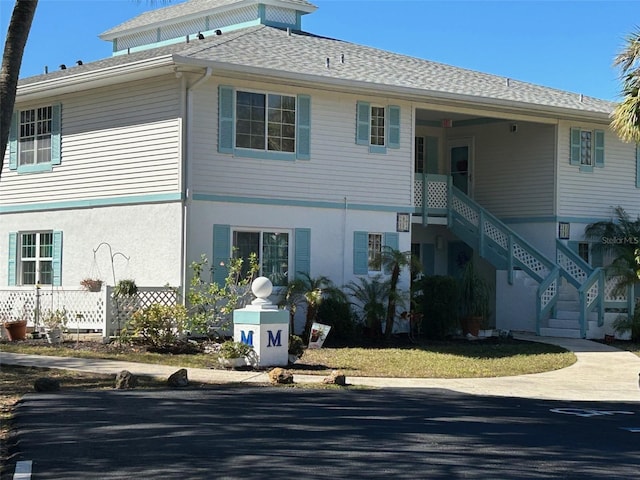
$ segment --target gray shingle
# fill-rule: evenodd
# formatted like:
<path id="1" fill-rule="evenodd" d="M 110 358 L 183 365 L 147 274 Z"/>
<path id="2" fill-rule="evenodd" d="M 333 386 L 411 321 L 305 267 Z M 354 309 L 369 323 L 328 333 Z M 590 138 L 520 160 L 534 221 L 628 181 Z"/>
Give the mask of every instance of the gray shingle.
<path id="1" fill-rule="evenodd" d="M 199 13 L 230 6 L 237 3 L 245 3 L 244 0 L 191 0 L 186 2 L 149 11 L 141 14 L 131 19 L 100 34 L 100 36 L 113 35 L 121 32 L 125 32 L 132 29 L 136 29 L 173 19 L 178 19 L 182 17 L 194 15 Z M 290 4 L 293 8 L 302 6 L 305 10 L 317 8 L 312 4 L 305 0 L 279 0 L 285 4 Z"/>
<path id="2" fill-rule="evenodd" d="M 20 85 L 29 85 L 46 79 L 57 78 L 173 53 L 179 63 L 181 58 L 191 61 L 225 63 L 231 70 L 249 67 L 281 75 L 305 73 L 328 83 L 339 81 L 360 82 L 393 88 L 408 88 L 423 92 L 425 100 L 434 95 L 441 97 L 470 96 L 470 102 L 495 101 L 509 102 L 524 109 L 530 106 L 564 108 L 580 112 L 609 114 L 613 109 L 614 103 L 590 97 L 515 80 L 508 80 L 503 77 L 465 69 L 302 32 L 293 32 L 289 35 L 283 30 L 265 26 L 257 26 L 230 32 L 186 44 L 182 43 L 156 49 L 119 56 L 47 74 L 21 80 Z M 330 68 L 326 67 L 326 58 L 330 58 Z M 340 61 L 344 54 L 344 64 Z"/>

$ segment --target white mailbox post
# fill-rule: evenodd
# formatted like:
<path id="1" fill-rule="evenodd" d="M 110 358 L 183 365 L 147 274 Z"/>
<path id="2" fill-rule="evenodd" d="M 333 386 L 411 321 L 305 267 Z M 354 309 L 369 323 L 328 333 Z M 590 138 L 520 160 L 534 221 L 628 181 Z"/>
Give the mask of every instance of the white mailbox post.
<path id="1" fill-rule="evenodd" d="M 267 277 L 258 277 L 252 282 L 251 289 L 256 298 L 251 305 L 235 310 L 233 314 L 234 332 L 234 340 L 253 346 L 258 358 L 258 366 L 286 366 L 288 362 L 289 316 L 288 310 L 279 310 L 277 306 L 271 303 L 268 298 L 272 294 L 273 285 Z"/>

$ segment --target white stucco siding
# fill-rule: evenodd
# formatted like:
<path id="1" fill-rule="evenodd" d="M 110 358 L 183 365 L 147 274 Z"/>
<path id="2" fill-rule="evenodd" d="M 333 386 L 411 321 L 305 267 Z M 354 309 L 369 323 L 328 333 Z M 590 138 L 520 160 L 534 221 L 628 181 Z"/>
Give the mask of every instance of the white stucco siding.
<path id="1" fill-rule="evenodd" d="M 113 253 L 116 280 L 132 277 L 139 286 L 181 285 L 181 229 L 182 215 L 180 202 L 165 204 L 153 204 L 23 213 L 2 215 L 0 223 L 0 266 L 0 285 L 7 285 L 7 257 L 9 232 L 19 232 L 62 231 L 62 287 L 78 287 L 81 280 L 89 276 L 97 276 L 113 286 L 113 276 L 110 257 Z M 94 257 L 93 251 L 103 242 L 107 242 L 112 247 L 110 252 L 107 245 L 100 246 Z M 130 257 L 128 261 L 120 254 Z"/>
<path id="2" fill-rule="evenodd" d="M 53 167 L 53 171 L 31 174 L 19 174 L 5 167 L 2 178 L 2 204 L 6 206 L 45 203 L 83 201 L 120 197 L 154 195 L 181 192 L 181 130 L 179 85 L 175 79 L 165 77 L 129 83 L 120 86 L 67 95 L 34 105 L 18 105 L 17 108 L 31 108 L 48 103 L 62 104 L 61 137 L 61 164 Z"/>
<path id="3" fill-rule="evenodd" d="M 252 205 L 233 203 L 194 201 L 191 206 L 189 221 L 189 243 L 186 262 L 198 261 L 203 253 L 211 260 L 213 252 L 213 225 L 217 224 L 230 225 L 232 229 L 281 229 L 290 231 L 292 243 L 295 228 L 310 228 L 310 246 L 311 256 L 310 273 L 313 277 L 322 275 L 327 276 L 339 287 L 356 278 L 353 272 L 353 246 L 354 231 L 365 231 L 373 233 L 396 232 L 396 214 L 392 212 L 367 211 L 333 208 L 311 208 L 284 206 Z M 410 251 L 411 243 L 410 233 L 399 233 L 399 250 Z"/>
<path id="4" fill-rule="evenodd" d="M 572 122 L 560 122 L 558 139 L 558 216 L 562 219 L 586 218 L 587 222 L 598 219 L 607 219 L 612 217 L 614 207 L 620 205 L 634 218 L 640 214 L 640 189 L 636 188 L 636 168 L 635 145 L 621 142 L 613 131 L 603 125 Z M 594 167 L 592 172 L 580 171 L 580 166 L 570 165 L 570 128 L 579 128 L 589 130 L 601 129 L 605 131 L 605 157 L 604 168 Z"/>
<path id="5" fill-rule="evenodd" d="M 192 150 L 193 170 L 190 181 L 194 192 L 219 196 L 245 196 L 274 199 L 303 200 L 310 202 L 343 202 L 346 196 L 349 203 L 395 206 L 411 206 L 412 138 L 411 105 L 393 99 L 346 95 L 315 90 L 294 89 L 277 85 L 272 86 L 228 79 L 218 82 L 210 82 L 197 89 L 193 96 L 193 121 Z M 251 91 L 282 93 L 289 95 L 305 94 L 311 96 L 311 160 L 267 160 L 218 153 L 218 112 L 217 103 L 219 83 Z M 368 147 L 355 144 L 356 105 L 359 100 L 378 105 L 397 105 L 401 107 L 400 149 L 388 148 L 386 154 L 370 154 Z"/>
<path id="6" fill-rule="evenodd" d="M 457 137 L 467 135 L 473 138 L 474 151 L 472 171 L 473 177 L 473 193 L 475 200 L 496 216 L 503 218 L 550 217 L 554 211 L 554 172 L 555 126 L 517 121 L 517 133 L 510 132 L 510 126 L 513 122 L 506 121 L 470 127 L 466 133 L 463 129 L 455 129 L 450 133 Z"/>

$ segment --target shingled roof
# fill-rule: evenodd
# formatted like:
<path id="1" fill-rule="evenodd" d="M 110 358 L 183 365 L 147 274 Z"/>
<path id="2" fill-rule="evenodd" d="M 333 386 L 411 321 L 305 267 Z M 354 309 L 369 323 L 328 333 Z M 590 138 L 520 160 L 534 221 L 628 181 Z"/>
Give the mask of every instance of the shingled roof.
<path id="1" fill-rule="evenodd" d="M 191 0 L 187 2 L 149 11 L 141 14 L 100 34 L 100 38 L 107 39 L 129 31 L 141 29 L 149 26 L 171 21 L 174 22 L 182 18 L 193 17 L 208 11 L 234 7 L 239 7 L 249 3 L 245 0 Z M 277 0 L 277 3 L 307 12 L 312 12 L 316 10 L 316 6 L 305 0 Z"/>
<path id="2" fill-rule="evenodd" d="M 45 80 L 103 69 L 164 55 L 171 55 L 176 64 L 211 66 L 228 71 L 248 72 L 284 78 L 290 77 L 317 83 L 388 90 L 389 95 L 410 92 L 415 98 L 465 101 L 469 103 L 500 104 L 524 111 L 543 108 L 569 110 L 573 115 L 592 114 L 609 115 L 615 103 L 582 95 L 403 55 L 343 41 L 300 32 L 296 32 L 260 25 L 188 43 L 177 44 L 141 52 L 118 56 L 72 68 L 22 80 L 19 86 L 30 85 Z"/>

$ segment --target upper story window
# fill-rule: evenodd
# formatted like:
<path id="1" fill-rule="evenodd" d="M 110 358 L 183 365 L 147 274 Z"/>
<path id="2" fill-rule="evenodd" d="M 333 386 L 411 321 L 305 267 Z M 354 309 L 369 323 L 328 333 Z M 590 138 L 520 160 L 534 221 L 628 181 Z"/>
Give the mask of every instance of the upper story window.
<path id="1" fill-rule="evenodd" d="M 218 151 L 222 153 L 232 153 L 237 156 L 244 157 L 286 160 L 310 160 L 310 128 L 311 104 L 310 97 L 306 95 L 295 96 L 270 93 L 253 92 L 238 90 L 228 86 L 219 86 L 219 128 Z"/>
<path id="2" fill-rule="evenodd" d="M 54 165 L 60 164 L 60 134 L 61 106 L 58 104 L 17 111 L 13 114 L 9 140 L 9 166 L 11 170 L 16 170 L 20 173 L 24 173 L 44 171 L 50 171 Z"/>
<path id="3" fill-rule="evenodd" d="M 295 152 L 295 146 L 296 130 L 295 126 L 296 114 L 296 97 L 273 94 L 264 94 L 239 91 L 236 94 L 236 147 L 253 149 L 288 152 Z"/>
<path id="4" fill-rule="evenodd" d="M 604 131 L 600 130 L 590 130 L 578 128 L 571 128 L 570 133 L 570 164 L 579 166 L 581 171 L 592 172 L 594 167 L 604 168 L 604 150 L 605 146 L 604 137 Z"/>
<path id="5" fill-rule="evenodd" d="M 388 148 L 396 149 L 400 147 L 400 107 L 396 106 L 385 106 L 387 107 L 372 105 L 367 102 L 357 102 L 356 115 L 356 144 L 363 145 L 368 145 L 370 153 L 386 153 Z"/>

